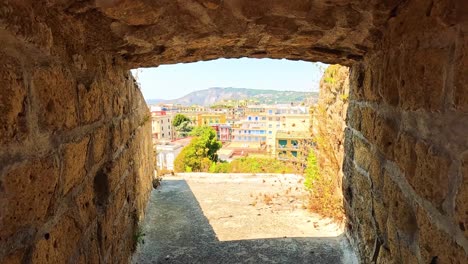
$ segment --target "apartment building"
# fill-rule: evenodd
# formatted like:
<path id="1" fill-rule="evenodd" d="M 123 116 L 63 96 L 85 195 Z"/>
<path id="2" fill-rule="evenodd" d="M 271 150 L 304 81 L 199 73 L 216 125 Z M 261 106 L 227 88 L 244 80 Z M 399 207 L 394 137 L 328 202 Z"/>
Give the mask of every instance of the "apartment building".
<path id="1" fill-rule="evenodd" d="M 155 142 L 163 140 L 171 140 L 175 139 L 175 131 L 172 125 L 172 123 L 174 116 L 173 114 L 169 114 L 165 111 L 161 110 L 157 110 L 152 112 L 151 111 L 152 124 L 152 128 L 153 142 Z"/>
<path id="2" fill-rule="evenodd" d="M 309 107 L 302 106 L 280 105 L 274 105 L 265 107 L 266 126 L 267 136 L 266 140 L 267 150 L 271 153 L 276 153 L 276 149 L 277 145 L 276 141 L 277 137 L 277 133 L 282 131 L 297 132 L 305 132 L 309 133 L 311 126 L 311 122 L 310 118 Z"/>
<path id="3" fill-rule="evenodd" d="M 217 124 L 225 124 L 226 122 L 226 114 L 220 113 L 219 114 L 213 113 L 205 113 L 201 114 L 198 114 L 197 117 L 197 123 L 195 123 L 199 126 L 209 126 Z"/>
<path id="4" fill-rule="evenodd" d="M 199 113 L 203 113 L 208 111 L 208 109 L 204 107 L 199 105 L 185 106 L 181 105 L 177 105 L 177 112 L 185 114 L 194 113 L 198 114 Z"/>
<path id="5" fill-rule="evenodd" d="M 230 125 L 226 124 L 222 124 L 218 126 L 218 131 L 217 136 L 218 134 L 218 140 L 220 140 L 222 142 L 227 142 L 231 141 L 231 137 L 232 129 Z"/>
<path id="6" fill-rule="evenodd" d="M 262 144 L 266 143 L 266 118 L 263 113 L 258 113 L 254 115 L 251 113 L 252 115 L 247 116 L 243 119 L 237 122 L 232 128 L 232 141 L 241 142 L 246 142 Z"/>
<path id="7" fill-rule="evenodd" d="M 285 160 L 304 160 L 304 159 L 308 153 L 310 145 L 312 144 L 310 132 L 306 131 L 280 131 L 282 130 L 276 132 L 275 147 L 275 155 L 278 159 Z"/>

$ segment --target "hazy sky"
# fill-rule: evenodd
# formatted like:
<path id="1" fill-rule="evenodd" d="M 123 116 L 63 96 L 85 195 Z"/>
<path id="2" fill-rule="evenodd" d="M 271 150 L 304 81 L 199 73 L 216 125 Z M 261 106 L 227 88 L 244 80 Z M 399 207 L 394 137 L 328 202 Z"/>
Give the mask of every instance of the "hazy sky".
<path id="1" fill-rule="evenodd" d="M 318 91 L 318 84 L 326 64 L 297 61 L 265 59 L 253 59 L 243 58 L 241 59 L 221 59 L 210 61 L 183 64 L 167 65 L 163 65 L 156 68 L 147 68 L 139 69 L 137 74 L 145 99 L 173 99 L 181 97 L 193 91 L 200 90 L 212 87 L 229 87 L 282 90 L 307 91 Z"/>

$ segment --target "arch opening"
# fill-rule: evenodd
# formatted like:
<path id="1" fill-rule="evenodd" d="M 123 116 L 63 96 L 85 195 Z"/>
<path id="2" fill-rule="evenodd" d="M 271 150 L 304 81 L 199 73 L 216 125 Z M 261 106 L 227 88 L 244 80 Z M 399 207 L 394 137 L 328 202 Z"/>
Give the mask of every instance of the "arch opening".
<path id="1" fill-rule="evenodd" d="M 0 3 L 1 66 L 0 117 L 0 209 L 0 261 L 5 262 L 126 262 L 135 243 L 136 224 L 142 217 L 150 191 L 153 168 L 150 125 L 145 102 L 128 69 L 226 57 L 238 58 L 242 56 L 298 59 L 350 65 L 350 93 L 344 144 L 344 193 L 349 235 L 363 262 L 465 263 L 468 253 L 466 212 L 467 196 L 467 125 L 468 121 L 466 7 L 461 1 L 365 1 L 343 0 L 338 4 L 325 1 L 219 1 L 215 0 L 185 1 L 98 1 L 9 1 Z M 108 189 L 101 206 L 96 206 L 93 186 L 99 171 L 107 175 Z"/>

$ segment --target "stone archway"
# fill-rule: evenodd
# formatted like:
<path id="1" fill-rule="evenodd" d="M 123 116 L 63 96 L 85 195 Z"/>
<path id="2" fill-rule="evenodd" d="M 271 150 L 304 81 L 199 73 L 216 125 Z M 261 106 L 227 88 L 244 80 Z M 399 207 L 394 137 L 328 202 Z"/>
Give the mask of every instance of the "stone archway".
<path id="1" fill-rule="evenodd" d="M 0 132 L 0 209 L 0 259 L 4 262 L 63 262 L 67 261 L 98 262 L 119 262 L 127 260 L 132 248 L 135 224 L 142 215 L 149 191 L 152 167 L 150 128 L 144 102 L 128 70 L 132 68 L 227 57 L 261 57 L 299 59 L 343 64 L 351 67 L 349 116 L 345 144 L 344 185 L 349 235 L 364 262 L 448 263 L 466 262 L 468 250 L 467 228 L 468 156 L 468 87 L 467 6 L 461 0 L 367 1 L 350 0 L 334 1 L 253 1 L 241 0 L 157 1 L 98 0 L 94 1 L 5 1 L 0 4 L 0 56 L 2 60 L 0 67 Z"/>

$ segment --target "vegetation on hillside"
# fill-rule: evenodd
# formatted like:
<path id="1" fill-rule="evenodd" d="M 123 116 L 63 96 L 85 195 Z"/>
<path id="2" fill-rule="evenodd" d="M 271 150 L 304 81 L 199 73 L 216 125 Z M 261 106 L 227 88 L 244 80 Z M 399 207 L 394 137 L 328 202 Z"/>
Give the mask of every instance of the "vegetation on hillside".
<path id="1" fill-rule="evenodd" d="M 192 92 L 178 99 L 159 101 L 162 103 L 170 103 L 186 105 L 194 105 L 192 104 L 207 106 L 220 103 L 226 100 L 249 100 L 257 102 L 261 104 L 280 103 L 302 102 L 307 98 L 312 97 L 316 98 L 318 94 L 313 92 L 285 91 L 242 88 L 235 88 L 231 87 L 225 88 L 215 87 L 207 89 Z"/>

